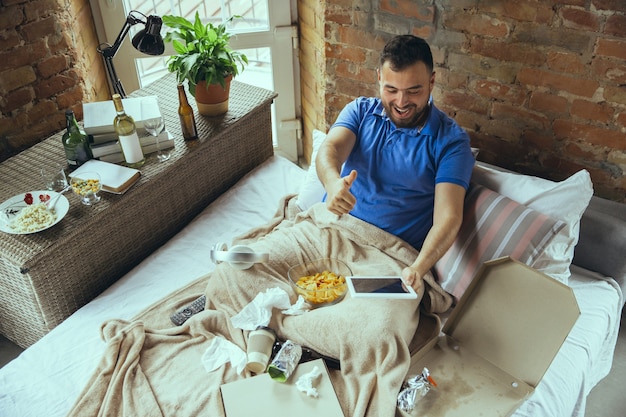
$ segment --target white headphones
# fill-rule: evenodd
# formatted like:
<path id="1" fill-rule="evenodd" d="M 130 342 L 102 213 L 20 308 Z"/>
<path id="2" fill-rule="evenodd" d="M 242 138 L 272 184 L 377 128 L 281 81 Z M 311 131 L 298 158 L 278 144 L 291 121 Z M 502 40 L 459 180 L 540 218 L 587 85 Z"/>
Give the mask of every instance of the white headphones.
<path id="1" fill-rule="evenodd" d="M 211 250 L 211 259 L 214 263 L 227 262 L 232 266 L 241 270 L 250 268 L 255 263 L 263 263 L 269 260 L 269 253 L 258 253 L 248 246 L 240 245 L 235 246 L 229 250 L 226 244 L 222 242 L 218 242 Z"/>

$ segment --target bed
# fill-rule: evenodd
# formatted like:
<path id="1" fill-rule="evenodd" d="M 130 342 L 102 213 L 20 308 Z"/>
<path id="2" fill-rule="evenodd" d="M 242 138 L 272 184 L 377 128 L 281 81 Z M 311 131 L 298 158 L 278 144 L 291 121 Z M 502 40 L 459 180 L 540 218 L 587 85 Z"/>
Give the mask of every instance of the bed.
<path id="1" fill-rule="evenodd" d="M 143 320 L 157 320 L 165 329 L 171 313 L 191 302 L 206 285 L 205 279 L 221 268 L 210 261 L 209 252 L 216 242 L 231 242 L 239 235 L 253 240 L 248 231 L 264 229 L 282 213 L 301 210 L 297 194 L 310 187 L 311 170 L 306 171 L 279 156 L 273 156 L 251 172 L 209 206 L 179 233 L 96 298 L 73 314 L 49 333 L 0 370 L 0 416 L 65 416 L 71 411 L 76 414 L 76 402 L 89 396 L 85 390 L 94 382 L 95 372 L 102 363 L 108 349 L 101 336 L 101 329 L 104 322 L 131 323 L 138 315 Z M 582 314 L 535 392 L 515 413 L 515 417 L 584 416 L 585 400 L 588 393 L 610 370 L 624 301 L 622 293 L 626 285 L 626 268 L 623 257 L 607 261 L 600 259 L 603 255 L 614 257 L 626 252 L 624 241 L 626 218 L 623 206 L 593 197 L 581 222 L 580 240 L 568 283 L 574 290 Z M 373 408 L 356 405 L 348 387 L 341 381 L 340 371 L 331 371 L 331 376 L 346 415 L 373 415 Z M 187 368 L 176 368 L 168 370 L 175 381 L 183 381 L 187 373 L 197 373 L 201 365 L 198 358 Z M 241 378 L 225 364 L 218 379 L 229 380 Z M 455 297 L 435 293 L 441 309 L 453 304 Z M 219 404 L 219 385 L 213 384 L 211 393 L 201 392 L 213 398 L 208 404 Z M 200 414 L 219 416 L 222 410 L 204 408 Z M 185 415 L 186 405 L 190 400 L 186 396 L 175 415 Z M 307 212 L 320 212 L 320 205 L 313 205 Z M 603 253 L 603 245 L 615 245 Z M 83 405 L 79 410 L 88 410 L 91 405 Z M 193 401 L 205 401 L 197 397 Z"/>

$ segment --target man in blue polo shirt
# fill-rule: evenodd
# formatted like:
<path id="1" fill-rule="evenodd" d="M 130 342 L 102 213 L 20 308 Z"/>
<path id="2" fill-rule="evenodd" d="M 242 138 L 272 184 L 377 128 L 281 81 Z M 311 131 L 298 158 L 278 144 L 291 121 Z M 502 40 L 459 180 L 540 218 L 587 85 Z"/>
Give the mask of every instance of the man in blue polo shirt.
<path id="1" fill-rule="evenodd" d="M 435 79 L 432 56 L 429 45 L 422 39 L 411 35 L 401 35 L 393 38 L 385 46 L 381 54 L 378 71 L 380 98 L 357 98 L 344 108 L 319 149 L 316 161 L 317 172 L 327 192 L 326 201 L 328 210 L 339 215 L 349 213 L 403 239 L 420 251 L 414 263 L 403 270 L 403 280 L 420 294 L 423 288 L 422 278 L 445 253 L 453 243 L 462 222 L 464 196 L 468 186 L 474 162 L 467 133 L 450 118 L 434 106 L 431 95 Z"/>

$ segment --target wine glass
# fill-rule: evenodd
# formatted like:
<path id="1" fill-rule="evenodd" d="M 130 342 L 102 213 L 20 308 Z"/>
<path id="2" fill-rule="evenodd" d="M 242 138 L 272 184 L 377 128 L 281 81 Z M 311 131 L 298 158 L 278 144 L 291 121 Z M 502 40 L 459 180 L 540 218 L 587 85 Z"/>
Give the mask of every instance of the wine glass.
<path id="1" fill-rule="evenodd" d="M 64 170 L 59 163 L 53 163 L 48 165 L 41 168 L 40 171 L 43 182 L 46 189 L 50 191 L 54 191 L 60 193 L 65 192 L 68 188 L 68 183 L 66 175 Z"/>
<path id="2" fill-rule="evenodd" d="M 158 103 L 158 99 L 155 95 L 150 97 L 144 97 L 141 102 L 141 107 L 142 117 L 144 120 L 144 127 L 148 133 L 155 137 L 155 142 L 157 151 L 157 159 L 162 162 L 168 160 L 170 157 L 170 152 L 169 148 L 162 149 L 162 142 L 166 136 L 161 134 L 164 129 L 164 119 Z"/>
<path id="3" fill-rule="evenodd" d="M 80 197 L 82 203 L 89 206 L 93 205 L 100 201 L 101 197 L 97 193 L 102 189 L 101 178 L 99 174 L 95 172 L 86 172 L 80 174 L 74 175 L 71 180 L 71 188 L 76 195 Z"/>

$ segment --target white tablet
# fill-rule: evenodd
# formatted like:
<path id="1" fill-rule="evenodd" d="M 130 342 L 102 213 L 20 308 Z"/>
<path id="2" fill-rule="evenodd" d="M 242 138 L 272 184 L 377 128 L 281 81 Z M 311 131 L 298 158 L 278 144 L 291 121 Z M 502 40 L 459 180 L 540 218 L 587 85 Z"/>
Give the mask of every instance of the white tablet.
<path id="1" fill-rule="evenodd" d="M 400 276 L 349 276 L 345 278 L 352 297 L 386 298 L 387 299 L 416 299 L 417 295 L 413 288 L 404 284 Z"/>

